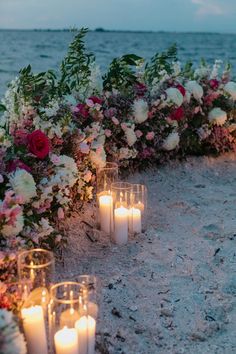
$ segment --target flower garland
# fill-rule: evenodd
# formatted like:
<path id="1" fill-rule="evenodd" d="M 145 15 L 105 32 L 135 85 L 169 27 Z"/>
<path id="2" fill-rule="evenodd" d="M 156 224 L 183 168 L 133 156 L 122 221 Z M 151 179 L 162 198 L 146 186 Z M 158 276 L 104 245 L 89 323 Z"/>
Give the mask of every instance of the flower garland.
<path id="1" fill-rule="evenodd" d="M 229 65 L 221 70 L 222 62 L 216 61 L 212 68 L 203 61 L 195 70 L 190 62 L 183 67 L 178 63 L 176 47 L 171 47 L 167 52 L 155 55 L 150 63 L 145 64 L 143 59 L 135 55 L 127 55 L 113 60 L 106 74 L 101 78 L 93 56 L 87 52 L 84 43 L 86 30 L 82 29 L 75 37 L 61 66 L 60 76 L 51 71 L 33 75 L 30 66 L 21 70 L 18 78 L 11 82 L 0 106 L 2 113 L 0 117 L 0 245 L 5 250 L 37 246 L 53 249 L 60 247 L 65 243 L 66 239 L 60 229 L 58 220 L 63 220 L 70 212 L 79 195 L 81 201 L 92 199 L 95 180 L 95 169 L 105 164 L 106 160 L 117 161 L 121 167 L 144 168 L 150 164 L 189 154 L 201 155 L 211 153 L 217 154 L 236 149 L 236 83 L 232 81 Z"/>

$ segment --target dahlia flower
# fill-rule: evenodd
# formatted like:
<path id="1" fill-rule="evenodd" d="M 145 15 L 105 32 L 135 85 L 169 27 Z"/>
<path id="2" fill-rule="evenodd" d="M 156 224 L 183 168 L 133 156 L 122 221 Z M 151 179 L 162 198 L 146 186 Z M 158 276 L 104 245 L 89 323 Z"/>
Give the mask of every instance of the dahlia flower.
<path id="1" fill-rule="evenodd" d="M 33 176 L 25 170 L 23 169 L 17 169 L 15 172 L 10 174 L 9 182 L 14 191 L 16 195 L 20 195 L 23 199 L 23 203 L 28 203 L 31 199 L 37 195 L 36 190 L 36 185 Z"/>
<path id="2" fill-rule="evenodd" d="M 213 108 L 209 113 L 208 118 L 209 122 L 216 125 L 221 126 L 226 122 L 227 118 L 227 113 L 220 108 Z"/>

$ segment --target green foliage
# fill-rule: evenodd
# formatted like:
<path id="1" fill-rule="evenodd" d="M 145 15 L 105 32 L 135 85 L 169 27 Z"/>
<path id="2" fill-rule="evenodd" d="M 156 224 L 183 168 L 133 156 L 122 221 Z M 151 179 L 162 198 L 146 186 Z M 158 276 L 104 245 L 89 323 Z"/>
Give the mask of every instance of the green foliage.
<path id="1" fill-rule="evenodd" d="M 183 69 L 181 75 L 183 76 L 181 77 L 188 78 L 189 80 L 193 80 L 194 76 L 193 64 L 191 60 L 187 61 Z"/>
<path id="2" fill-rule="evenodd" d="M 32 100 L 36 104 L 40 102 L 40 105 L 46 105 L 51 99 L 57 95 L 58 91 L 57 79 L 55 74 L 51 69 L 46 72 L 42 72 L 37 74 L 32 74 L 32 70 L 30 65 L 29 65 L 21 70 L 20 69 L 19 83 L 18 88 L 18 92 L 20 96 L 24 97 L 25 101 L 31 102 Z"/>
<path id="3" fill-rule="evenodd" d="M 79 92 L 85 88 L 88 84 L 90 75 L 91 75 L 90 64 L 94 62 L 94 55 L 90 53 L 86 52 L 86 48 L 84 42 L 84 38 L 88 31 L 88 28 L 82 28 L 69 46 L 68 52 L 65 58 L 61 64 L 61 77 L 59 85 L 62 94 L 70 94 L 73 92 Z"/>
<path id="4" fill-rule="evenodd" d="M 6 107 L 2 104 L 0 102 L 0 113 L 3 112 L 5 112 L 6 111 Z"/>
<path id="5" fill-rule="evenodd" d="M 177 46 L 178 45 L 174 44 L 166 51 L 161 53 L 157 53 L 151 58 L 151 62 L 146 64 L 145 72 L 145 76 L 146 80 L 149 84 L 151 84 L 154 78 L 160 78 L 160 73 L 163 69 L 164 70 L 169 74 L 173 73 L 172 72 L 172 65 L 173 61 L 177 61 Z"/>
<path id="6" fill-rule="evenodd" d="M 136 71 L 132 68 L 139 66 L 138 65 L 143 62 L 142 58 L 136 55 L 132 54 L 128 54 L 119 58 L 115 58 L 111 63 L 108 71 L 103 77 L 103 86 L 105 90 L 112 90 L 112 88 L 118 89 L 123 92 L 127 92 L 129 88 L 133 87 L 133 86 L 137 81 Z"/>

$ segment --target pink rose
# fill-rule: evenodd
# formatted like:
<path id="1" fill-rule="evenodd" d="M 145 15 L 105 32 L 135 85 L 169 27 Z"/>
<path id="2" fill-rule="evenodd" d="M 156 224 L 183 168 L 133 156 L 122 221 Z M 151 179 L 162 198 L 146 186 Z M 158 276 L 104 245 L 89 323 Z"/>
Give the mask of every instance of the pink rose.
<path id="1" fill-rule="evenodd" d="M 27 130 L 23 129 L 19 129 L 14 132 L 14 144 L 17 146 L 23 145 L 27 145 L 27 137 L 29 132 Z"/>
<path id="2" fill-rule="evenodd" d="M 125 131 L 127 128 L 127 124 L 125 123 L 121 123 L 121 128 Z"/>
<path id="3" fill-rule="evenodd" d="M 64 218 L 65 217 L 63 208 L 60 207 L 60 209 L 59 207 L 57 212 L 58 218 L 59 220 L 63 220 Z"/>
<path id="4" fill-rule="evenodd" d="M 140 130 L 136 130 L 135 133 L 137 138 L 140 138 L 143 134 Z"/>
<path id="5" fill-rule="evenodd" d="M 52 163 L 56 165 L 59 164 L 60 160 L 60 157 L 55 154 L 52 154 L 50 158 Z"/>
<path id="6" fill-rule="evenodd" d="M 117 118 L 113 117 L 112 116 L 112 121 L 115 125 L 119 125 L 119 120 Z"/>
<path id="7" fill-rule="evenodd" d="M 105 132 L 104 130 L 106 137 L 110 137 L 111 135 L 112 134 L 110 129 L 105 129 Z"/>
<path id="8" fill-rule="evenodd" d="M 146 135 L 146 139 L 150 141 L 151 140 L 153 140 L 155 135 L 153 131 L 152 132 L 148 132 Z"/>
<path id="9" fill-rule="evenodd" d="M 50 142 L 47 136 L 40 130 L 37 130 L 28 135 L 27 140 L 28 138 L 28 147 L 30 152 L 40 159 L 44 159 L 49 153 L 50 149 Z"/>

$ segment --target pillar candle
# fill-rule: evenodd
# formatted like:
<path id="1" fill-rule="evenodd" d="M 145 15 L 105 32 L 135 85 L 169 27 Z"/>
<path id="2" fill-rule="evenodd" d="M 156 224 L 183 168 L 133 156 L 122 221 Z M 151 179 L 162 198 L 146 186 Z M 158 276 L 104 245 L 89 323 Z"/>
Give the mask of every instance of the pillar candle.
<path id="1" fill-rule="evenodd" d="M 120 207 L 115 209 L 114 212 L 114 238 L 116 243 L 120 245 L 126 244 L 128 240 L 128 209 L 122 206 Z"/>
<path id="2" fill-rule="evenodd" d="M 132 207 L 129 211 L 129 227 L 131 232 L 134 233 L 141 233 L 142 228 L 141 225 L 141 211 L 139 209 Z"/>
<path id="3" fill-rule="evenodd" d="M 76 329 L 78 334 L 79 350 L 79 354 L 94 354 L 95 352 L 95 341 L 96 321 L 90 316 L 83 316 L 76 322 L 75 327 Z"/>
<path id="4" fill-rule="evenodd" d="M 100 222 L 101 230 L 109 234 L 111 232 L 111 228 L 113 220 L 112 214 L 113 215 L 112 211 L 113 207 L 113 201 L 112 196 L 108 194 L 109 195 L 103 195 L 99 197 L 99 206 Z"/>
<path id="5" fill-rule="evenodd" d="M 79 354 L 78 337 L 77 333 L 75 328 L 70 328 L 64 327 L 64 328 L 56 332 L 55 336 L 54 337 L 55 348 L 56 354 Z"/>
<path id="6" fill-rule="evenodd" d="M 42 306 L 34 306 L 27 308 L 22 308 L 21 312 L 23 320 L 23 326 L 27 344 L 28 354 L 47 354 L 48 352 L 47 345 L 46 332 L 44 316 L 43 310 Z"/>

